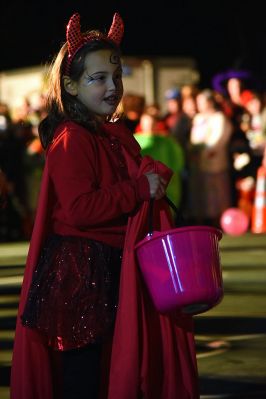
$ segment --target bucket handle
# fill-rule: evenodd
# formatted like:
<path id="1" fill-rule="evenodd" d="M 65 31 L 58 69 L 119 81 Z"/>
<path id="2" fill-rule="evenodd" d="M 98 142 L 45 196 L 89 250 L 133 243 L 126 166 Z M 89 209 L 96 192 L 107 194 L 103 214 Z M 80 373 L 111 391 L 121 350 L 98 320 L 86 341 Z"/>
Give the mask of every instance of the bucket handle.
<path id="1" fill-rule="evenodd" d="M 151 198 L 149 203 L 148 220 L 148 236 L 152 236 L 153 234 L 153 219 L 154 203 L 155 199 L 153 198 Z M 162 197 L 175 212 L 177 215 L 177 220 L 176 222 L 177 226 L 183 226 L 184 224 L 184 219 L 180 212 L 173 202 L 166 196 Z"/>

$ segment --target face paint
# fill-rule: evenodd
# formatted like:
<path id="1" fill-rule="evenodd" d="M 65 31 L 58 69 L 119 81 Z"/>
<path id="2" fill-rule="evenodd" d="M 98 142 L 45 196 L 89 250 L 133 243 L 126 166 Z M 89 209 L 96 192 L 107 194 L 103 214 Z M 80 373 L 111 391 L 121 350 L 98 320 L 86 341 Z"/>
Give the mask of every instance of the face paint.
<path id="1" fill-rule="evenodd" d="M 120 58 L 118 54 L 116 53 L 112 53 L 110 57 L 110 63 L 115 64 L 119 64 L 120 62 Z"/>
<path id="2" fill-rule="evenodd" d="M 90 75 L 87 77 L 87 81 L 85 83 L 86 85 L 90 85 L 94 83 L 95 83 L 96 80 L 91 76 Z"/>

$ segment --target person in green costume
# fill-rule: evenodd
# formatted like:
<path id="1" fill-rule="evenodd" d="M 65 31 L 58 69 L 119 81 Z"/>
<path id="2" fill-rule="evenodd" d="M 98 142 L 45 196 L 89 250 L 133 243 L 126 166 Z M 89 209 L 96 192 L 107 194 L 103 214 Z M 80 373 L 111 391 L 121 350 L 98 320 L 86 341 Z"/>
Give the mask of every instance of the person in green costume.
<path id="1" fill-rule="evenodd" d="M 165 135 L 165 132 L 156 129 L 157 123 L 156 119 L 154 116 L 144 112 L 140 120 L 140 132 L 135 133 L 134 137 L 138 142 L 141 148 L 141 152 L 143 156 L 150 155 L 153 159 L 161 161 L 173 170 L 174 174 L 167 188 L 167 196 L 178 208 L 181 202 L 182 193 L 181 176 L 184 166 L 184 153 L 182 148 L 173 137 L 169 135 Z"/>

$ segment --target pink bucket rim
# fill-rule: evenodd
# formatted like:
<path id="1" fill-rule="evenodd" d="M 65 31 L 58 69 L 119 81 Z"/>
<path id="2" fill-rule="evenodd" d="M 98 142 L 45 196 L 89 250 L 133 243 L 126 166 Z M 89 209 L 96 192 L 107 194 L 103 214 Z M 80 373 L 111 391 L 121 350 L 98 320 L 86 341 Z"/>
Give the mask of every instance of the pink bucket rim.
<path id="1" fill-rule="evenodd" d="M 223 235 L 222 231 L 220 229 L 210 226 L 205 226 L 198 225 L 194 226 L 188 226 L 176 228 L 168 230 L 162 232 L 156 231 L 153 232 L 153 235 L 149 236 L 147 236 L 142 240 L 138 242 L 135 246 L 135 249 L 137 249 L 143 245 L 151 241 L 153 241 L 157 239 L 161 239 L 161 238 L 170 234 L 187 232 L 192 231 L 209 231 L 215 233 L 218 237 L 219 241 L 220 241 Z"/>

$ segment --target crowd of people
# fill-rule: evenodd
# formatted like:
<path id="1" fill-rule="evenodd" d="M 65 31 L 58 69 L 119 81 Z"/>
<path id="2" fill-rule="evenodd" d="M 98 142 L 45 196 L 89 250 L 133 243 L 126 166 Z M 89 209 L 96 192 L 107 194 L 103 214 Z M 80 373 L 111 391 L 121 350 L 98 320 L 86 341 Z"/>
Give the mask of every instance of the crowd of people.
<path id="1" fill-rule="evenodd" d="M 134 95 L 125 96 L 125 108 L 128 124 L 142 148 L 143 154 L 149 154 L 164 162 L 176 172 L 177 178 L 168 189 L 168 195 L 177 206 L 188 224 L 203 224 L 220 227 L 220 220 L 224 211 L 231 207 L 242 207 L 250 218 L 258 167 L 262 166 L 266 143 L 266 115 L 265 100 L 263 95 L 250 88 L 246 88 L 244 79 L 239 78 L 238 73 L 230 75 L 224 83 L 223 92 L 217 88 L 209 88 L 201 90 L 193 85 L 186 85 L 180 88 L 171 88 L 165 92 L 165 101 L 166 111 L 162 112 L 157 104 L 148 105 L 139 112 L 143 100 L 139 95 L 139 103 Z M 133 114 L 129 107 L 131 98 L 132 108 L 137 111 Z M 250 200 L 242 202 L 243 196 Z"/>
<path id="2" fill-rule="evenodd" d="M 28 100 L 24 99 L 20 106 L 11 111 L 6 104 L 0 102 L 0 161 L 1 199 L 2 205 L 0 208 L 0 241 L 7 241 L 26 240 L 30 238 L 34 220 L 42 172 L 44 164 L 44 153 L 38 135 L 38 124 L 46 114 L 43 104 L 44 96 L 40 95 L 39 103 L 37 107 L 33 108 Z"/>
<path id="3" fill-rule="evenodd" d="M 221 215 L 227 208 L 241 206 L 242 193 L 249 199 L 249 203 L 244 202 L 244 210 L 250 216 L 258 166 L 262 165 L 266 139 L 266 116 L 265 99 L 263 95 L 250 88 L 245 87 L 245 75 L 233 72 L 223 76 L 224 80 L 213 78 L 213 87 L 202 90 L 193 85 L 169 88 L 165 93 L 165 108 L 163 113 L 159 104 L 146 104 L 144 96 L 126 93 L 122 99 L 123 119 L 141 146 L 143 155 L 149 154 L 165 163 L 175 172 L 167 191 L 169 197 L 175 204 L 188 224 L 205 224 L 219 227 Z M 11 114 L 6 104 L 0 103 L 0 173 L 2 197 L 2 205 L 0 209 L 0 241 L 29 240 L 32 231 L 45 156 L 38 135 L 38 124 L 46 115 L 44 105 L 44 95 L 40 95 L 39 105 L 33 108 L 28 100 L 24 99 L 23 104 Z"/>

